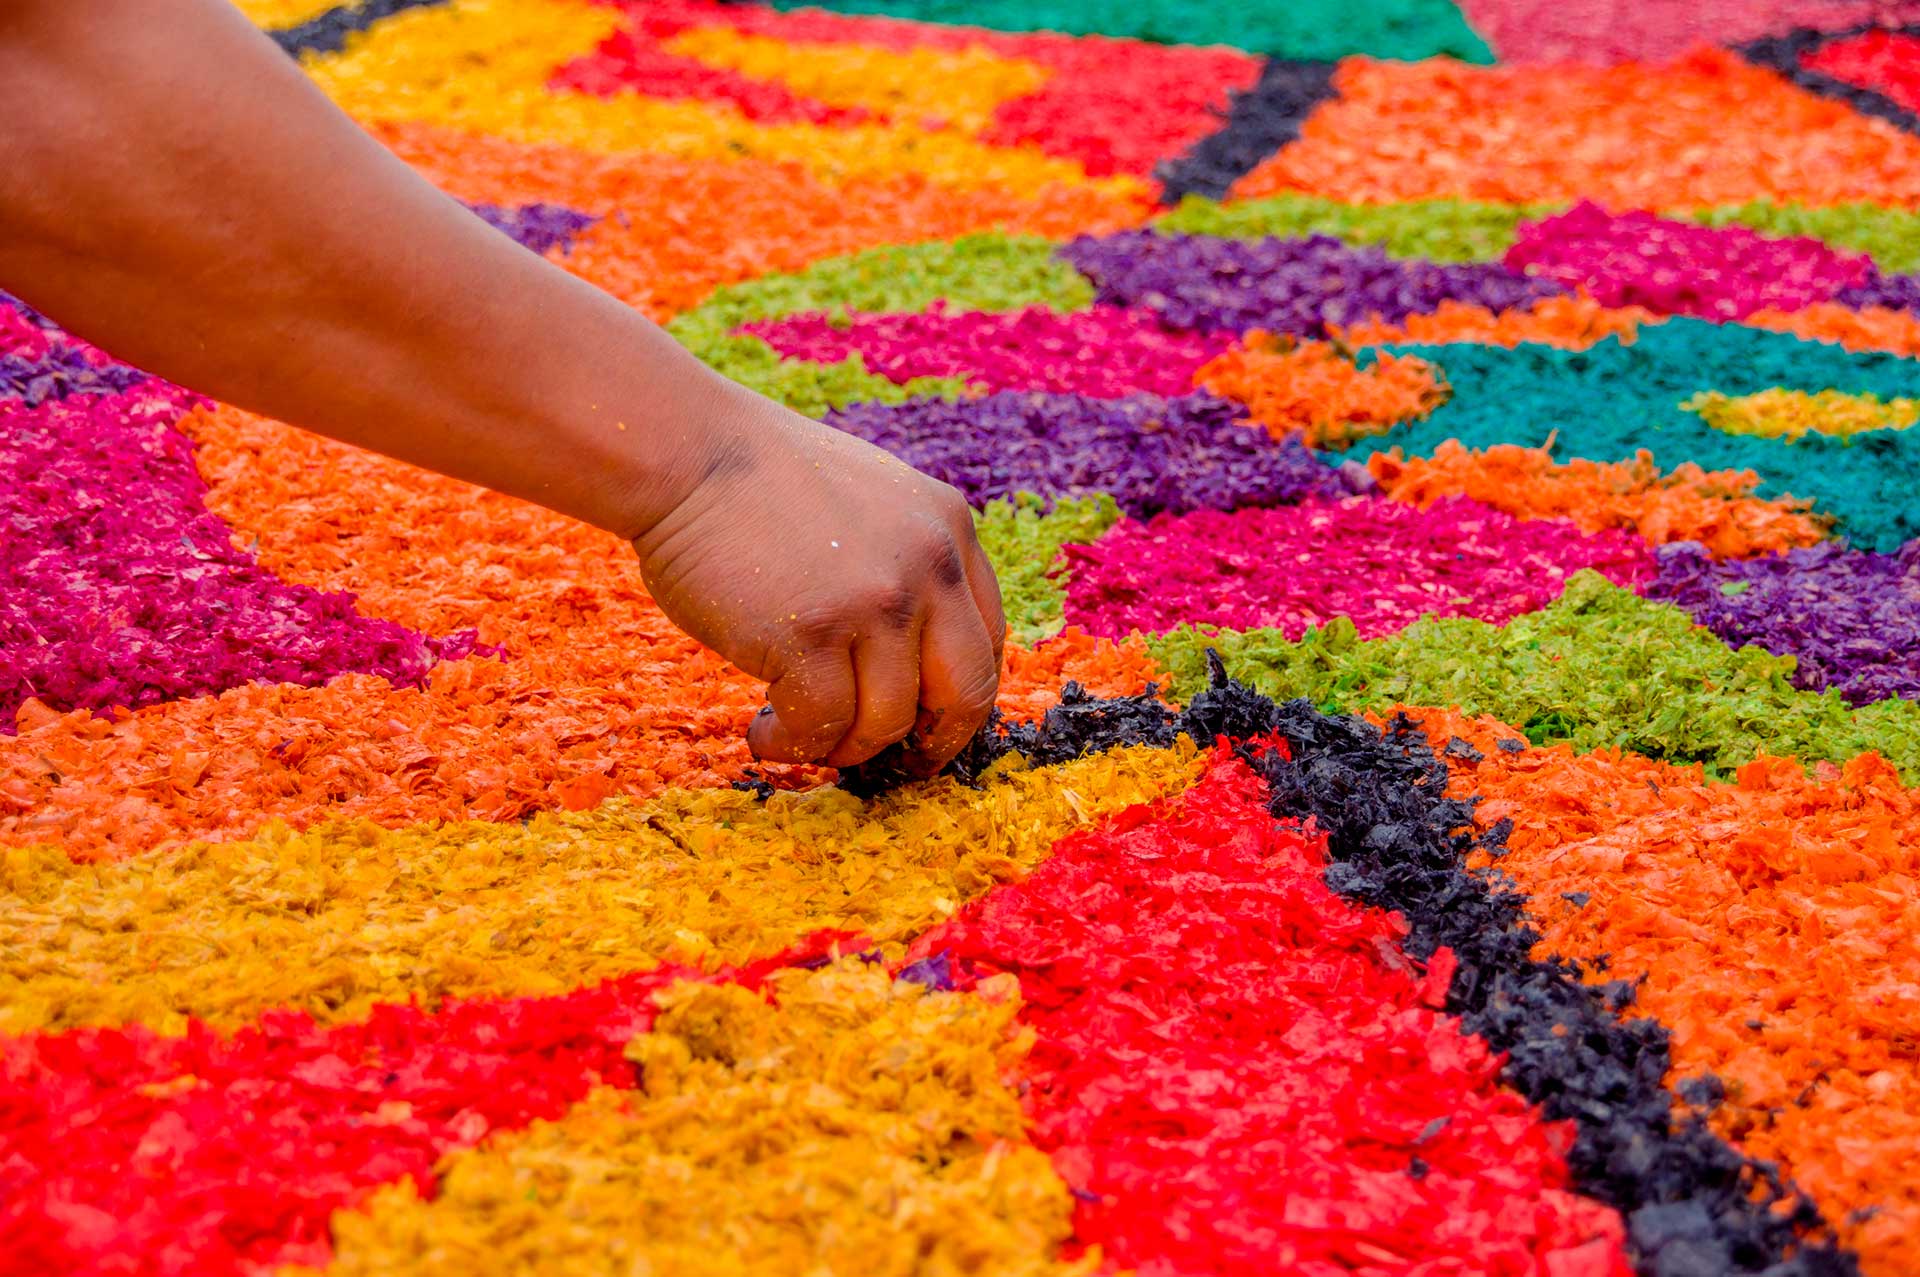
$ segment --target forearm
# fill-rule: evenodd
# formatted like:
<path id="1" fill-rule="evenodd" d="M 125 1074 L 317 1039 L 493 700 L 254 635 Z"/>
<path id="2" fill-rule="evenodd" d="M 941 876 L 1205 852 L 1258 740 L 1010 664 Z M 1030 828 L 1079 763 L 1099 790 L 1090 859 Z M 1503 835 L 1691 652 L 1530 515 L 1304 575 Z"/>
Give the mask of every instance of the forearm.
<path id="1" fill-rule="evenodd" d="M 280 52 L 221 0 L 169 0 L 161 17 L 143 0 L 0 0 L 0 209 L 0 284 L 119 357 L 222 400 L 517 495 L 634 537 L 733 447 L 708 424 L 750 398 L 703 368 L 645 318 L 498 234 L 407 169 L 336 110 Z"/>

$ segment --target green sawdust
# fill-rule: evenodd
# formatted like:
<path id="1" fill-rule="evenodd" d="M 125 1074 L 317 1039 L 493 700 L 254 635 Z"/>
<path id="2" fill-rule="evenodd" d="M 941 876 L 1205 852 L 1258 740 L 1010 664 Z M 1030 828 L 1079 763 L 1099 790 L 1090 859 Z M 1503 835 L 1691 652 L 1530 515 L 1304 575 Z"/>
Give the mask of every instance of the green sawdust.
<path id="1" fill-rule="evenodd" d="M 1325 233 L 1355 245 L 1379 245 L 1392 256 L 1446 262 L 1497 261 L 1507 252 L 1521 223 L 1551 216 L 1565 208 L 1562 204 L 1516 205 L 1449 199 L 1366 206 L 1291 194 L 1230 204 L 1191 195 L 1152 223 L 1161 230 L 1239 238 L 1294 237 Z M 1871 204 L 1851 204 L 1820 208 L 1755 201 L 1740 205 L 1694 210 L 1667 210 L 1662 216 L 1712 227 L 1743 226 L 1768 235 L 1814 237 L 1837 249 L 1869 253 L 1883 272 L 1901 273 L 1920 269 L 1920 214 Z"/>
<path id="2" fill-rule="evenodd" d="M 1741 225 L 1774 236 L 1806 236 L 1822 240 L 1835 247 L 1869 253 L 1883 272 L 1902 273 L 1920 269 L 1920 214 L 1866 203 L 1847 204 L 1817 208 L 1757 201 L 1741 205 L 1670 215 L 1710 226 Z"/>
<path id="3" fill-rule="evenodd" d="M 1043 497 L 1021 492 L 1011 499 L 993 500 L 975 516 L 976 530 L 998 578 L 1010 635 L 1020 643 L 1031 644 L 1058 633 L 1064 625 L 1065 588 L 1049 571 L 1064 544 L 1088 544 L 1120 520 L 1121 513 L 1111 495 L 1058 499 L 1049 510 Z"/>
<path id="4" fill-rule="evenodd" d="M 1469 714 L 1490 714 L 1521 729 L 1535 744 L 1568 743 L 1580 751 L 1614 748 L 1677 762 L 1697 762 L 1720 778 L 1761 753 L 1837 763 L 1869 750 L 1885 756 L 1910 784 L 1920 782 L 1920 704 L 1893 699 L 1853 708 L 1836 693 L 1811 693 L 1790 685 L 1795 660 L 1753 647 L 1732 649 L 1676 608 L 1646 601 L 1587 570 L 1572 576 L 1560 601 L 1501 626 L 1464 618 L 1426 619 L 1389 638 L 1362 641 L 1345 617 L 1292 643 L 1276 630 L 1198 631 L 1189 627 L 1146 640 L 1157 661 L 1172 674 L 1172 694 L 1187 697 L 1205 685 L 1205 648 L 1217 647 L 1233 675 L 1276 697 L 1303 697 L 1334 713 L 1379 710 L 1396 703 L 1458 707 Z"/>
<path id="5" fill-rule="evenodd" d="M 1054 255 L 1055 242 L 1041 238 L 978 234 L 954 240 L 878 248 L 822 261 L 798 272 L 772 275 L 718 289 L 701 304 L 667 323 L 669 333 L 716 370 L 798 411 L 815 416 L 854 401 L 897 403 L 916 397 L 960 398 L 969 393 L 964 379 L 923 377 L 901 385 L 870 373 L 858 355 L 832 365 L 784 360 L 760 338 L 734 333 L 740 325 L 808 311 L 917 312 L 942 299 L 955 311 L 1005 311 L 1036 304 L 1067 312 L 1092 305 L 1094 291 L 1086 279 Z"/>
<path id="6" fill-rule="evenodd" d="M 1383 205 L 1359 205 L 1301 195 L 1282 196 L 1226 205 L 1198 196 L 1186 196 L 1179 205 L 1153 223 L 1160 230 L 1246 239 L 1271 237 L 1294 238 L 1317 234 L 1331 235 L 1355 246 L 1380 246 L 1391 256 L 1453 263 L 1498 260 L 1513 243 L 1517 227 L 1524 221 L 1553 214 L 1555 207 L 1510 205 L 1448 199 Z"/>

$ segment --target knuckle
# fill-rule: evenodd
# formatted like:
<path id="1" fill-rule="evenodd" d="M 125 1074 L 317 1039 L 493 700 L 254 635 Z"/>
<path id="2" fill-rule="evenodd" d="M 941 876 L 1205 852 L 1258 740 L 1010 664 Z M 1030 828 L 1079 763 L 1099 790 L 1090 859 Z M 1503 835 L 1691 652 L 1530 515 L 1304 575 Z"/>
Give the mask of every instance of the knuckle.
<path id="1" fill-rule="evenodd" d="M 842 607 L 813 605 L 793 613 L 787 627 L 795 647 L 802 653 L 815 649 L 842 645 L 852 636 L 853 623 Z"/>
<path id="2" fill-rule="evenodd" d="M 904 630 L 910 626 L 918 614 L 920 603 L 919 594 L 907 585 L 898 583 L 890 585 L 873 586 L 866 589 L 859 601 L 862 614 L 879 618 L 884 627 L 895 630 Z"/>
<path id="3" fill-rule="evenodd" d="M 948 529 L 929 526 L 916 547 L 920 559 L 942 587 L 956 586 L 965 580 L 965 564 L 960 545 Z"/>

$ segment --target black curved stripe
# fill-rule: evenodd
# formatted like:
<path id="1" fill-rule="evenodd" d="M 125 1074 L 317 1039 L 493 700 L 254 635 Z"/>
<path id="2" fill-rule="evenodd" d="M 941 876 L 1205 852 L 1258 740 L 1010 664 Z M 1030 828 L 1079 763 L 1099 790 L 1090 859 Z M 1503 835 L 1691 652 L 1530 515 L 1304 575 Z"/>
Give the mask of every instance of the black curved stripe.
<path id="1" fill-rule="evenodd" d="M 448 0 L 366 0 L 360 4 L 341 4 L 297 26 L 266 32 L 284 51 L 294 56 L 310 53 L 330 54 L 342 51 L 349 35 L 367 29 L 381 20 L 408 9 L 446 3 Z"/>
<path id="2" fill-rule="evenodd" d="M 1162 202 L 1172 204 L 1189 193 L 1223 199 L 1232 184 L 1300 135 L 1301 125 L 1318 105 L 1334 96 L 1332 63 L 1289 61 L 1273 57 L 1264 65 L 1260 78 L 1252 88 L 1231 94 L 1222 129 L 1199 140 L 1182 155 L 1162 164 L 1155 173 L 1163 185 Z"/>
<path id="3" fill-rule="evenodd" d="M 1238 743 L 1277 732 L 1289 742 L 1291 759 L 1241 746 L 1240 753 L 1266 780 L 1275 817 L 1314 820 L 1328 834 L 1327 886 L 1349 900 L 1402 913 L 1412 928 L 1407 949 L 1423 962 L 1444 945 L 1459 961 L 1446 1009 L 1508 1057 L 1502 1080 L 1553 1119 L 1573 1121 L 1577 1135 L 1568 1163 L 1578 1191 L 1619 1210 L 1626 1223 L 1632 1260 L 1642 1277 L 1858 1277 L 1858 1267 L 1813 1203 L 1769 1165 L 1746 1157 L 1711 1131 L 1701 1115 L 1722 1097 L 1715 1078 L 1690 1079 L 1678 1102 L 1665 1083 L 1671 1061 L 1671 1033 L 1654 1019 L 1623 1017 L 1636 992 L 1630 981 L 1588 986 L 1572 962 L 1531 957 L 1538 935 L 1526 918 L 1525 899 L 1501 875 L 1467 869 L 1468 854 L 1480 849 L 1501 856 L 1512 822 L 1473 833 L 1473 801 L 1447 797 L 1448 770 L 1418 726 L 1403 718 L 1380 730 L 1359 717 L 1326 715 L 1302 699 L 1280 704 L 1230 679 L 1214 655 L 1212 685 L 1177 714 L 1151 695 L 1102 701 L 1071 683 L 1040 723 L 1005 725 L 996 717 L 949 770 L 969 782 L 997 758 L 1016 751 L 1043 765 L 1130 744 L 1167 745 L 1181 732 L 1205 743 L 1223 736 Z M 906 780 L 888 754 L 843 774 L 842 784 L 864 796 Z"/>
<path id="4" fill-rule="evenodd" d="M 1838 31 L 1826 32 L 1802 28 L 1735 46 L 1735 51 L 1756 64 L 1767 67 L 1801 87 L 1824 97 L 1844 101 L 1865 115 L 1882 119 L 1908 132 L 1920 134 L 1920 116 L 1879 92 L 1801 67 L 1801 57 L 1828 44 L 1878 30 L 1894 34 L 1920 36 L 1920 25 L 1889 27 L 1867 24 Z"/>

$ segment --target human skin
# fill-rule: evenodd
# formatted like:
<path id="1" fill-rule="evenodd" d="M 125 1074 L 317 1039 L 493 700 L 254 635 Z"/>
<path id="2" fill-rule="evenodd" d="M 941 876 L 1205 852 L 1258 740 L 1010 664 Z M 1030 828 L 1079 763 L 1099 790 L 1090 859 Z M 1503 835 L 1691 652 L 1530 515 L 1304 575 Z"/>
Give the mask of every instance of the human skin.
<path id="1" fill-rule="evenodd" d="M 0 285 L 118 357 L 226 402 L 544 505 L 631 540 L 654 598 L 673 622 L 770 686 L 747 739 L 760 759 L 850 765 L 903 738 L 923 773 L 952 757 L 984 722 L 997 688 L 1004 628 L 997 585 L 960 494 L 865 443 L 789 411 L 710 371 L 643 316 L 491 229 L 375 143 L 307 81 L 295 64 L 222 0 L 0 0 Z"/>

